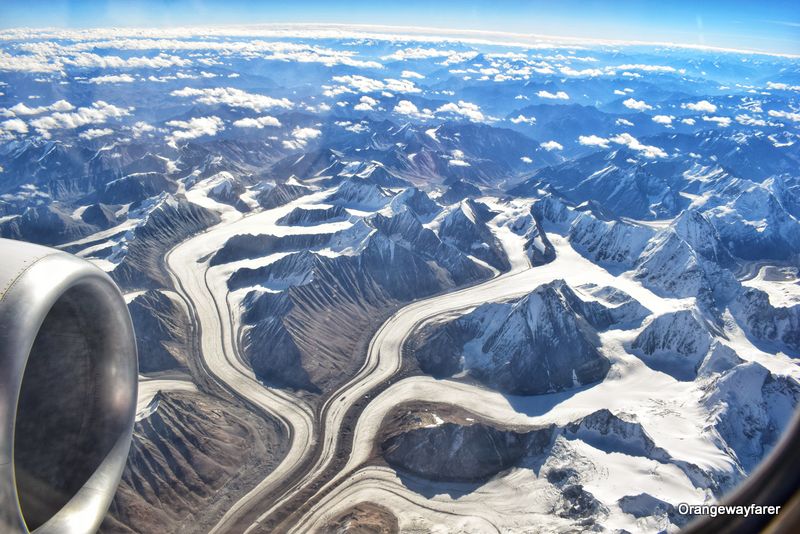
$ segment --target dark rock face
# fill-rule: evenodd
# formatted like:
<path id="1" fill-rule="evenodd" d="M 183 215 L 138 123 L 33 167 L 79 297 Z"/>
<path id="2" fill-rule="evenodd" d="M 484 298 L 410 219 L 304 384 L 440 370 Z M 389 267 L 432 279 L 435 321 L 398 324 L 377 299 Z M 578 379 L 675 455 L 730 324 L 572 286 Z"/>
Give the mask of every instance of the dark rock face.
<path id="1" fill-rule="evenodd" d="M 177 192 L 178 186 L 175 182 L 166 178 L 163 174 L 155 172 L 147 172 L 128 175 L 108 183 L 98 195 L 100 201 L 107 204 L 123 204 L 141 201 L 164 192 L 173 194 Z"/>
<path id="2" fill-rule="evenodd" d="M 419 219 L 428 219 L 440 210 L 440 206 L 435 202 L 425 193 L 416 188 L 410 187 L 401 192 L 392 199 L 392 207 L 398 208 L 400 204 L 404 205 L 414 213 Z M 400 211 L 399 208 L 394 211 Z"/>
<path id="3" fill-rule="evenodd" d="M 668 522 L 677 526 L 681 527 L 688 523 L 691 518 L 677 512 L 677 508 L 674 505 L 645 493 L 634 495 L 627 495 L 619 499 L 618 503 L 623 512 L 630 514 L 637 518 L 648 517 L 652 516 L 665 518 Z"/>
<path id="4" fill-rule="evenodd" d="M 482 425 L 473 425 L 467 427 L 446 423 L 438 427 L 436 431 L 416 430 L 390 439 L 382 444 L 382 452 L 389 464 L 418 475 L 423 475 L 434 480 L 447 480 L 470 481 L 484 479 L 510 467 L 520 460 L 526 450 L 524 436 L 516 433 L 507 433 Z M 453 448 L 453 442 L 464 442 L 463 447 Z"/>
<path id="5" fill-rule="evenodd" d="M 556 510 L 557 514 L 563 518 L 576 520 L 589 520 L 582 523 L 588 526 L 594 523 L 593 519 L 601 515 L 607 514 L 608 510 L 589 492 L 580 484 L 574 484 L 561 488 L 561 498 Z"/>
<path id="6" fill-rule="evenodd" d="M 370 502 L 362 502 L 343 512 L 322 529 L 323 531 L 338 534 L 356 533 L 363 534 L 395 534 L 399 532 L 398 518 L 389 510 L 380 505 Z"/>
<path id="7" fill-rule="evenodd" d="M 139 358 L 139 372 L 146 373 L 161 371 L 183 367 L 185 351 L 181 350 L 187 342 L 189 331 L 189 322 L 184 309 L 161 290 L 150 290 L 135 297 L 128 305 L 135 331 Z"/>
<path id="8" fill-rule="evenodd" d="M 277 224 L 289 226 L 311 226 L 325 223 L 342 221 L 349 218 L 349 213 L 344 209 L 339 206 L 332 206 L 331 208 L 317 209 L 306 209 L 298 207 L 294 209 L 287 215 L 277 220 Z"/>
<path id="9" fill-rule="evenodd" d="M 392 467 L 430 480 L 472 482 L 485 480 L 517 464 L 525 457 L 540 454 L 550 443 L 553 433 L 552 426 L 523 432 L 501 429 L 487 424 L 462 422 L 457 423 L 434 420 L 431 424 L 419 419 L 413 414 L 407 414 L 389 423 L 392 434 L 382 440 L 380 444 L 381 454 Z"/>
<path id="10" fill-rule="evenodd" d="M 570 225 L 579 214 L 560 199 L 550 194 L 534 202 L 531 208 L 531 212 L 535 219 L 541 222 L 547 222 L 562 225 Z"/>
<path id="11" fill-rule="evenodd" d="M 467 182 L 460 180 L 455 180 L 450 182 L 446 191 L 440 198 L 441 202 L 448 204 L 452 204 L 470 197 L 481 196 L 481 191 L 476 186 Z"/>
<path id="12" fill-rule="evenodd" d="M 310 150 L 304 153 L 299 157 L 295 154 L 283 158 L 273 165 L 269 174 L 276 176 L 281 179 L 289 179 L 292 175 L 301 180 L 306 180 L 318 176 L 332 176 L 341 171 L 344 166 L 342 159 L 343 154 L 337 150 L 327 149 Z"/>
<path id="13" fill-rule="evenodd" d="M 589 213 L 581 213 L 574 220 L 570 229 L 569 237 L 572 245 L 580 252 L 593 261 L 601 264 L 630 267 L 639 256 L 645 248 L 653 232 L 647 227 L 637 226 L 619 221 L 604 221 Z"/>
<path id="14" fill-rule="evenodd" d="M 199 393 L 158 393 L 154 399 L 158 409 L 148 417 L 137 422 L 128 463 L 108 517 L 99 531 L 106 533 L 205 533 L 226 510 L 232 499 L 275 467 L 285 453 L 286 439 L 277 421 L 260 419 L 244 408 L 214 399 Z"/>
<path id="15" fill-rule="evenodd" d="M 319 391 L 318 387 L 313 383 L 307 371 L 303 368 L 302 355 L 297 343 L 287 327 L 284 319 L 294 308 L 294 303 L 289 293 L 260 293 L 253 291 L 247 295 L 244 305 L 247 310 L 243 318 L 245 324 L 252 325 L 246 331 L 244 337 L 244 351 L 256 376 L 266 382 L 280 386 L 311 391 Z"/>
<path id="16" fill-rule="evenodd" d="M 448 376 L 463 370 L 491 387 L 507 393 L 526 395 L 540 394 L 565 390 L 602 379 L 610 367 L 609 361 L 597 351 L 596 328 L 606 328 L 614 318 L 607 311 L 597 307 L 597 303 L 585 303 L 561 280 L 540 287 L 526 297 L 511 303 L 484 305 L 457 319 L 424 329 L 410 346 L 422 370 L 437 376 Z M 466 349 L 467 344 L 473 345 L 472 349 Z"/>
<path id="17" fill-rule="evenodd" d="M 707 386 L 707 392 L 702 401 L 712 414 L 709 418 L 718 434 L 735 454 L 735 458 L 745 473 L 750 473 L 775 445 L 789 424 L 800 401 L 800 385 L 791 377 L 775 375 L 756 362 L 748 362 L 736 366 L 723 373 Z"/>
<path id="18" fill-rule="evenodd" d="M 509 270 L 510 266 L 502 246 L 488 227 L 485 222 L 493 216 L 486 206 L 470 199 L 462 202 L 442 219 L 439 226 L 439 237 L 444 241 L 454 246 L 466 254 L 474 256 L 501 271 Z"/>
<path id="19" fill-rule="evenodd" d="M 525 235 L 526 241 L 524 245 L 524 249 L 529 259 L 531 266 L 535 267 L 549 263 L 555 260 L 556 256 L 555 248 L 547 237 L 547 236 L 539 221 L 534 219 L 530 227 Z"/>
<path id="20" fill-rule="evenodd" d="M 678 217 L 673 225 L 675 232 L 698 254 L 707 260 L 724 267 L 729 265 L 733 262 L 733 258 L 723 243 L 719 233 L 706 216 L 694 209 L 687 209 Z"/>
<path id="21" fill-rule="evenodd" d="M 639 219 L 656 219 L 675 215 L 689 202 L 680 196 L 675 177 L 675 163 L 667 161 L 639 161 L 628 148 L 604 152 L 597 152 L 581 158 L 538 170 L 531 178 L 508 191 L 512 194 L 525 197 L 545 183 L 560 195 L 577 203 L 593 199 L 611 214 Z"/>
<path id="22" fill-rule="evenodd" d="M 627 419 L 620 415 L 616 415 L 606 409 L 602 409 L 566 425 L 563 429 L 564 436 L 570 439 L 578 439 L 607 452 L 617 452 L 633 456 L 642 456 L 663 462 L 669 460 L 669 455 L 662 449 L 657 447 L 651 438 L 636 420 Z"/>
<path id="23" fill-rule="evenodd" d="M 102 230 L 109 228 L 119 223 L 112 207 L 101 203 L 97 203 L 89 206 L 81 213 L 81 219 L 86 223 L 94 226 Z"/>
<path id="24" fill-rule="evenodd" d="M 358 177 L 369 181 L 381 187 L 407 187 L 411 185 L 409 182 L 400 178 L 388 170 L 381 162 L 371 161 L 373 162 L 361 164 L 361 166 L 355 174 Z"/>
<path id="25" fill-rule="evenodd" d="M 266 383 L 318 392 L 326 384 L 341 379 L 341 368 L 355 365 L 352 353 L 359 338 L 342 336 L 342 332 L 353 331 L 354 324 L 370 325 L 380 311 L 402 302 L 488 277 L 491 273 L 468 258 L 456 248 L 441 241 L 432 230 L 424 227 L 409 208 L 391 217 L 377 214 L 367 219 L 359 229 L 324 236 L 327 241 L 343 241 L 357 253 L 330 258 L 304 249 L 285 256 L 263 267 L 238 269 L 227 281 L 230 289 L 259 286 L 280 292 L 272 295 L 259 290 L 247 296 L 246 305 L 252 312 L 245 316 L 244 351 L 257 376 Z M 212 265 L 239 257 L 258 256 L 271 247 L 284 246 L 286 239 L 307 239 L 302 236 L 236 236 L 212 260 Z M 321 332 L 317 337 L 309 333 L 315 329 Z"/>
<path id="26" fill-rule="evenodd" d="M 800 222 L 787 209 L 792 207 L 793 201 L 789 198 L 780 199 L 779 196 L 789 197 L 777 187 L 768 188 L 763 185 L 743 180 L 732 179 L 720 185 L 714 193 L 724 199 L 733 198 L 726 204 L 707 210 L 704 214 L 715 227 L 719 234 L 721 240 L 732 254 L 740 258 L 751 260 L 775 259 L 786 260 L 800 253 Z"/>
<path id="27" fill-rule="evenodd" d="M 147 217 L 143 225 L 137 226 L 128 242 L 128 249 L 125 256 L 112 272 L 112 278 L 120 285 L 128 289 L 134 289 L 158 287 L 168 287 L 170 282 L 162 264 L 163 257 L 170 248 L 182 240 L 220 221 L 218 214 L 187 201 L 184 197 L 175 197 L 164 195 Z"/>
<path id="28" fill-rule="evenodd" d="M 246 259 L 252 259 L 269 255 L 278 252 L 298 251 L 315 249 L 326 244 L 330 241 L 332 234 L 292 234 L 278 237 L 264 234 L 255 235 L 249 234 L 240 234 L 232 237 L 213 255 L 210 261 L 210 266 L 215 266 Z"/>
<path id="29" fill-rule="evenodd" d="M 390 293 L 400 299 L 404 300 L 440 291 L 445 286 L 456 286 L 476 281 L 489 276 L 491 272 L 487 269 L 474 263 L 455 247 L 444 242 L 431 230 L 423 226 L 409 209 L 390 217 L 377 214 L 370 218 L 369 224 L 379 231 L 369 238 L 369 242 L 360 258 L 363 267 L 383 286 L 389 288 Z"/>
<path id="30" fill-rule="evenodd" d="M 337 190 L 332 193 L 327 197 L 326 201 L 332 204 L 355 209 L 372 210 L 379 208 L 388 203 L 391 193 L 380 186 L 367 179 L 355 177 L 351 177 L 341 182 Z"/>
<path id="31" fill-rule="evenodd" d="M 576 297 L 571 303 L 576 307 L 592 326 L 598 329 L 604 329 L 613 326 L 622 326 L 638 324 L 646 317 L 650 315 L 650 311 L 626 293 L 616 288 L 609 286 L 597 286 L 593 284 L 588 284 L 578 287 L 582 291 L 587 293 L 599 300 L 584 301 Z"/>
<path id="32" fill-rule="evenodd" d="M 780 307 L 772 306 L 766 293 L 755 288 L 747 288 L 739 296 L 731 307 L 732 312 L 747 334 L 757 341 L 782 346 L 795 356 L 800 356 L 800 304 L 789 307 Z"/>
<path id="33" fill-rule="evenodd" d="M 367 337 L 374 320 L 394 302 L 369 278 L 364 276 L 348 258 L 329 264 L 316 257 L 312 262 L 314 267 L 306 284 L 290 287 L 277 293 L 265 293 L 257 289 L 247 295 L 244 304 L 248 311 L 242 319 L 246 326 L 243 332 L 243 351 L 258 378 L 266 383 L 276 386 L 318 392 L 334 385 L 359 365 L 361 336 L 346 333 L 361 332 Z"/>
<path id="34" fill-rule="evenodd" d="M 265 209 L 273 209 L 288 203 L 301 197 L 309 194 L 313 191 L 305 186 L 286 184 L 282 183 L 270 188 L 264 190 L 255 197 L 260 206 Z"/>
<path id="35" fill-rule="evenodd" d="M 646 286 L 659 294 L 671 297 L 697 297 L 700 303 L 708 307 L 712 306 L 715 302 L 725 302 L 735 293 L 739 285 L 730 271 L 720 268 L 717 263 L 708 260 L 696 251 L 673 229 L 666 229 L 658 234 L 650 242 L 636 262 L 636 268 L 634 276 Z M 705 248 L 705 254 L 715 254 L 712 243 L 712 249 Z"/>
<path id="36" fill-rule="evenodd" d="M 632 416 L 603 409 L 561 426 L 553 425 L 541 427 L 513 427 L 487 421 L 454 405 L 413 403 L 395 408 L 382 422 L 378 437 L 379 452 L 387 463 L 401 473 L 408 473 L 431 481 L 470 482 L 483 482 L 512 467 L 541 466 L 539 475 L 560 491 L 555 506 L 556 513 L 562 517 L 573 519 L 594 519 L 609 512 L 595 497 L 581 486 L 581 472 L 570 465 L 569 459 L 573 457 L 571 441 L 579 441 L 607 453 L 616 453 L 645 458 L 664 464 L 673 463 L 688 474 L 695 466 L 674 459 L 664 450 L 656 446 L 641 424 Z"/>
<path id="37" fill-rule="evenodd" d="M 315 254 L 307 251 L 301 251 L 283 257 L 265 266 L 256 268 L 246 268 L 235 271 L 228 281 L 228 286 L 231 291 L 258 284 L 272 290 L 281 291 L 293 286 L 305 285 L 313 280 L 314 273 L 322 264 L 324 260 Z"/>
<path id="38" fill-rule="evenodd" d="M 711 345 L 712 338 L 704 323 L 688 309 L 658 316 L 636 337 L 631 346 L 634 352 L 638 353 L 650 367 L 667 373 L 680 380 L 690 380 L 694 378 L 698 367 L 708 352 Z"/>
<path id="39" fill-rule="evenodd" d="M 0 223 L 0 236 L 6 238 L 32 242 L 44 245 L 54 245 L 82 238 L 98 230 L 98 228 L 78 219 L 73 218 L 53 205 L 39 205 L 27 209 L 20 215 Z"/>

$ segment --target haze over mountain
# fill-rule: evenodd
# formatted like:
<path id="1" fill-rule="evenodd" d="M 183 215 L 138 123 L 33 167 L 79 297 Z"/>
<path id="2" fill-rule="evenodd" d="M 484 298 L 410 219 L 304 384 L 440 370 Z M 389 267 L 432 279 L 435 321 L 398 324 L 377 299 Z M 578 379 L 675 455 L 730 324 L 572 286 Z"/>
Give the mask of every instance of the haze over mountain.
<path id="1" fill-rule="evenodd" d="M 792 57 L 680 47 L 541 41 L 515 44 L 338 28 L 286 26 L 170 29 L 0 30 L 0 236 L 59 247 L 99 265 L 122 287 L 137 331 L 142 389 L 132 454 L 104 532 L 304 532 L 356 528 L 425 532 L 446 525 L 466 531 L 675 531 L 691 519 L 676 512 L 678 503 L 714 502 L 746 478 L 776 444 L 800 400 L 800 63 Z"/>

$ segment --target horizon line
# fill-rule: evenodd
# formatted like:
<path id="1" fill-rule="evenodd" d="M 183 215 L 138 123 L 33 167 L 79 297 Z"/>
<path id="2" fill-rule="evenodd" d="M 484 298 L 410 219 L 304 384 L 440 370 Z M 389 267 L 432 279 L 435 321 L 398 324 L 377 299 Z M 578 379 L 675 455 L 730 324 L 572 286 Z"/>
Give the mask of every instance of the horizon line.
<path id="1" fill-rule="evenodd" d="M 230 29 L 262 31 L 262 35 L 279 34 L 281 29 L 291 29 L 314 28 L 354 32 L 349 35 L 327 35 L 323 33 L 287 36 L 293 38 L 325 39 L 367 37 L 379 40 L 413 40 L 426 42 L 453 41 L 469 44 L 508 46 L 519 48 L 532 48 L 545 45 L 552 48 L 558 46 L 566 48 L 571 47 L 607 46 L 618 47 L 635 46 L 676 48 L 750 55 L 759 55 L 799 60 L 799 54 L 744 48 L 734 48 L 711 45 L 680 43 L 664 41 L 625 40 L 532 33 L 509 32 L 493 30 L 357 23 L 296 22 L 213 24 L 200 24 L 184 26 L 166 26 L 162 25 L 142 26 L 92 26 L 0 27 L 0 39 L 9 41 L 15 39 L 7 37 L 3 39 L 4 34 L 27 31 L 38 32 L 69 32 L 82 33 L 96 30 L 136 32 L 167 28 L 178 31 L 209 29 L 219 30 Z M 76 37 L 61 37 L 68 40 L 90 40 Z M 252 34 L 254 38 L 260 35 Z"/>

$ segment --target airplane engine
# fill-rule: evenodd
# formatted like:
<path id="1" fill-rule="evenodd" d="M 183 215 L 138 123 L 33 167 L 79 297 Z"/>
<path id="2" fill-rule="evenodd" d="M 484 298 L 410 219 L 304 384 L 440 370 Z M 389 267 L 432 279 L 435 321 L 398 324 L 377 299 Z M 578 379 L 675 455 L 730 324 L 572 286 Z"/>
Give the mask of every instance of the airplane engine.
<path id="1" fill-rule="evenodd" d="M 69 534 L 93 532 L 99 527 L 115 494 L 129 451 L 136 410 L 137 386 L 137 355 L 133 328 L 125 301 L 111 278 L 94 265 L 61 251 L 22 242 L 0 239 L 0 532 L 14 534 L 27 532 Z"/>

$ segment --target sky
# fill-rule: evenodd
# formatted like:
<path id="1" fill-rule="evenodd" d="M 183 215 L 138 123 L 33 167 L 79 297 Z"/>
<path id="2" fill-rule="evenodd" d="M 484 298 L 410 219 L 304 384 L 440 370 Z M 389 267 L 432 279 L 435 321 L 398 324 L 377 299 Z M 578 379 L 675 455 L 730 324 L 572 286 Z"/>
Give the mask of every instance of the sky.
<path id="1" fill-rule="evenodd" d="M 685 0 L 618 0 L 614 1 L 572 0 L 408 0 L 390 2 L 378 0 L 350 0 L 337 2 L 330 0 L 91 0 L 77 1 L 55 0 L 0 1 L 0 27 L 137 27 L 305 22 L 348 24 L 372 24 L 445 28 L 455 30 L 476 30 L 571 37 L 701 45 L 800 55 L 800 9 L 795 1 Z"/>

